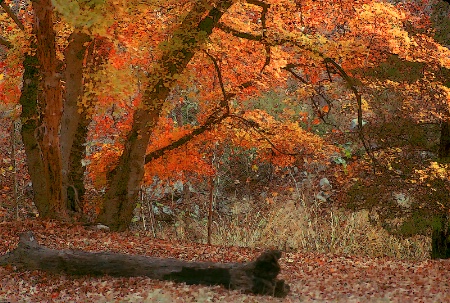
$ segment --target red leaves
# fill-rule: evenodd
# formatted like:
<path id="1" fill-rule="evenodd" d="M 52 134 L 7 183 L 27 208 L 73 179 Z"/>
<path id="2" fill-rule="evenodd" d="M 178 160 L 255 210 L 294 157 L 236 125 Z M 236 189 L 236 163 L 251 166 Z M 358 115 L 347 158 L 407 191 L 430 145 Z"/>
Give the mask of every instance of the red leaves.
<path id="1" fill-rule="evenodd" d="M 435 261 L 403 261 L 384 257 L 373 259 L 365 257 L 356 257 L 320 254 L 316 253 L 288 253 L 279 260 L 282 270 L 280 276 L 290 282 L 292 292 L 283 302 L 298 302 L 299 298 L 306 302 L 317 301 L 375 302 L 379 301 L 402 302 L 449 302 L 450 262 L 445 260 Z M 41 272 L 17 272 L 11 267 L 0 267 L 0 299 L 9 301 L 96 302 L 103 300 L 113 301 L 119 298 L 127 298 L 132 302 L 154 302 L 160 300 L 164 294 L 166 299 L 172 302 L 194 302 L 208 297 L 211 301 L 230 302 L 280 302 L 273 298 L 248 296 L 219 287 L 186 286 L 181 284 L 154 281 L 144 278 L 115 278 L 105 277 L 95 278 L 52 275 Z M 78 226 L 65 226 L 51 222 L 24 221 L 2 224 L 0 231 L 0 254 L 7 253 L 18 241 L 18 233 L 24 230 L 33 229 L 38 237 L 38 243 L 57 249 L 73 248 L 94 251 L 102 251 L 106 250 L 159 257 L 171 257 L 194 261 L 233 262 L 246 262 L 258 255 L 259 251 L 245 248 L 212 246 L 161 241 L 143 235 L 137 236 L 130 233 L 105 233 L 100 231 L 86 230 Z M 51 225 L 51 233 L 46 229 Z"/>

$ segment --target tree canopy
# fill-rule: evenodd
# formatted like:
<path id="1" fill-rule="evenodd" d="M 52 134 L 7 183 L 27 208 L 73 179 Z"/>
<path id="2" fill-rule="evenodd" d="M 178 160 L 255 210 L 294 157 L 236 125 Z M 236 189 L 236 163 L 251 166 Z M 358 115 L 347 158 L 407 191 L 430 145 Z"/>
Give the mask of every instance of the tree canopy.
<path id="1" fill-rule="evenodd" d="M 255 171 L 265 162 L 277 168 L 294 167 L 307 171 L 313 162 L 333 168 L 335 182 L 341 186 L 335 198 L 336 204 L 360 208 L 376 208 L 390 224 L 407 233 L 423 232 L 430 228 L 440 236 L 436 248 L 449 257 L 449 211 L 450 207 L 448 161 L 450 154 L 450 69 L 449 4 L 439 0 L 392 1 L 382 0 L 296 1 L 274 0 L 188 0 L 178 1 L 56 0 L 30 1 L 2 0 L 0 19 L 0 98 L 2 108 L 20 105 L 21 132 L 36 206 L 41 217 L 68 221 L 79 220 L 89 208 L 95 210 L 97 220 L 116 230 L 125 230 L 131 222 L 141 184 L 151 185 L 156 180 L 185 180 L 192 177 L 202 180 L 218 173 L 213 158 L 238 149 L 253 152 L 248 165 Z M 86 185 L 103 193 L 98 203 L 86 198 Z M 409 218 L 399 223 L 393 221 L 401 212 Z"/>

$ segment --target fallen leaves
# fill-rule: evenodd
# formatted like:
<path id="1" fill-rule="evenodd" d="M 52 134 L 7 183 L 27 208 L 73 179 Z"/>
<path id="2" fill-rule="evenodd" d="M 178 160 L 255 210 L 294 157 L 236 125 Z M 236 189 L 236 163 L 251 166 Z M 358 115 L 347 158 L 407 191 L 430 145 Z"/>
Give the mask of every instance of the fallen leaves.
<path id="1" fill-rule="evenodd" d="M 450 260 L 401 261 L 391 258 L 382 258 L 370 259 L 365 257 L 330 255 L 311 253 L 287 253 L 280 259 L 281 271 L 280 278 L 287 280 L 291 287 L 291 292 L 283 302 L 450 302 Z M 17 272 L 11 267 L 0 267 L 0 300 L 11 302 L 184 302 L 280 302 L 275 298 L 246 295 L 219 287 L 209 287 L 157 281 L 146 278 L 76 277 L 54 275 L 39 271 L 27 272 Z M 33 230 L 39 243 L 56 249 L 75 248 L 90 251 L 111 251 L 160 257 L 170 257 L 195 261 L 234 262 L 245 262 L 251 260 L 263 250 L 246 248 L 210 246 L 196 243 L 169 242 L 156 239 L 143 234 L 123 233 L 110 233 L 86 229 L 82 226 L 58 225 L 48 221 L 29 220 L 22 222 L 3 222 L 0 231 L 0 253 L 4 254 L 18 244 L 18 234 L 26 230 Z"/>

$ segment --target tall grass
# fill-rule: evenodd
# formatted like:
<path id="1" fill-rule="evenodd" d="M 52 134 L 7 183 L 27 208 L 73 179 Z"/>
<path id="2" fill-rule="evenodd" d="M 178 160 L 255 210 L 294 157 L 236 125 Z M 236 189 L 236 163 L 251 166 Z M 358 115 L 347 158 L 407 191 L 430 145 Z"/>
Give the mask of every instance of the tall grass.
<path id="1" fill-rule="evenodd" d="M 403 239 L 390 234 L 379 225 L 373 225 L 369 219 L 369 212 L 365 210 L 354 212 L 330 207 L 324 208 L 316 198 L 312 190 L 304 190 L 302 195 L 295 194 L 288 197 L 280 197 L 272 204 L 262 210 L 261 202 L 243 201 L 235 201 L 231 206 L 231 214 L 225 215 L 216 213 L 213 224 L 212 241 L 214 245 L 274 248 L 286 251 L 313 252 L 376 257 L 386 256 L 404 259 L 422 260 L 430 257 L 431 238 L 423 236 L 417 236 Z M 173 224 L 160 228 L 157 233 L 157 237 L 169 239 L 175 237 L 180 240 L 206 243 L 207 236 L 206 219 L 196 219 L 186 214 L 177 216 Z"/>

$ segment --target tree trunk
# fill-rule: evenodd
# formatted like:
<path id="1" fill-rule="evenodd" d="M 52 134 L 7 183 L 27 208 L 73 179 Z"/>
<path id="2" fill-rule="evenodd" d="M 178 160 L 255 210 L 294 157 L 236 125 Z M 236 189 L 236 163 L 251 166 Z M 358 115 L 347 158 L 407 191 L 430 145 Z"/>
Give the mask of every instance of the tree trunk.
<path id="1" fill-rule="evenodd" d="M 431 255 L 432 259 L 446 259 L 450 258 L 450 221 L 448 215 L 445 214 L 440 217 L 438 224 L 433 225 L 432 236 L 432 248 Z M 450 158 L 450 118 L 448 118 L 441 122 L 441 129 L 439 151 L 439 159 L 446 159 Z M 444 187 L 442 190 L 446 190 Z"/>
<path id="2" fill-rule="evenodd" d="M 79 31 L 75 30 L 69 37 L 69 43 L 65 51 L 65 57 L 66 67 L 64 72 L 64 76 L 66 84 L 64 108 L 61 124 L 61 141 L 62 171 L 62 188 L 64 197 L 67 202 L 67 209 L 72 212 L 76 212 L 81 213 L 82 209 L 81 202 L 85 192 L 84 181 L 84 166 L 82 166 L 82 161 L 85 156 L 85 144 L 90 120 L 87 113 L 88 108 L 84 108 L 80 105 L 83 94 L 83 63 L 86 57 L 87 42 L 91 41 L 90 36 Z"/>
<path id="3" fill-rule="evenodd" d="M 21 135 L 25 150 L 28 169 L 32 183 L 33 189 L 33 200 L 39 212 L 43 216 L 50 212 L 46 188 L 47 188 L 47 179 L 41 176 L 44 169 L 39 147 L 38 142 L 35 136 L 37 129 L 39 118 L 37 106 L 37 99 L 39 83 L 39 63 L 36 56 L 26 55 L 23 63 L 24 69 L 23 80 L 23 84 L 19 101 L 22 107 L 21 119 L 22 123 Z"/>
<path id="4" fill-rule="evenodd" d="M 450 258 L 450 224 L 448 216 L 445 215 L 441 217 L 439 222 L 433 226 L 432 235 L 432 250 L 431 255 L 432 259 L 446 259 Z"/>
<path id="5" fill-rule="evenodd" d="M 445 120 L 441 122 L 441 132 L 440 136 L 439 153 L 439 158 L 443 159 L 445 158 L 449 158 L 450 156 L 450 117 Z"/>
<path id="6" fill-rule="evenodd" d="M 34 31 L 36 35 L 36 56 L 39 62 L 40 80 L 37 100 L 41 115 L 39 123 L 36 129 L 36 137 L 39 147 L 39 151 L 42 161 L 41 170 L 31 172 L 34 174 L 39 174 L 39 177 L 46 180 L 41 184 L 46 186 L 41 189 L 48 201 L 42 201 L 38 198 L 35 202 L 39 210 L 42 217 L 52 218 L 62 220 L 68 220 L 65 203 L 62 193 L 62 167 L 59 136 L 62 107 L 62 94 L 59 70 L 59 63 L 56 57 L 56 46 L 53 15 L 53 8 L 51 0 L 42 0 L 40 1 L 32 1 L 32 5 L 35 13 Z M 33 189 L 36 189 L 37 184 L 33 184 Z M 37 205 L 42 202 L 46 203 L 43 205 Z"/>
<path id="7" fill-rule="evenodd" d="M 132 129 L 127 138 L 124 151 L 115 170 L 110 174 L 109 187 L 105 196 L 105 201 L 98 220 L 108 226 L 113 230 L 121 231 L 127 229 L 131 221 L 136 203 L 140 186 L 144 173 L 144 160 L 146 151 L 152 131 L 158 121 L 163 104 L 170 91 L 170 86 L 174 83 L 176 74 L 181 74 L 200 46 L 204 43 L 223 14 L 231 5 L 233 1 L 216 0 L 212 2 L 217 6 L 213 7 L 205 1 L 201 1 L 186 17 L 180 27 L 172 36 L 161 59 L 155 65 L 153 74 L 148 77 L 148 85 L 144 92 L 142 106 L 134 112 Z"/>
<path id="8" fill-rule="evenodd" d="M 31 231 L 21 234 L 18 247 L 0 258 L 0 265 L 9 265 L 16 266 L 22 270 L 42 270 L 54 273 L 61 273 L 73 275 L 87 275 L 96 276 L 105 275 L 125 277 L 144 276 L 154 279 L 175 281 L 190 284 L 221 285 L 227 288 L 240 290 L 244 292 L 279 297 L 285 297 L 289 291 L 289 286 L 282 280 L 277 279 L 280 269 L 278 262 L 282 252 L 276 251 L 266 251 L 254 261 L 246 263 L 224 263 L 202 262 L 191 262 L 174 259 L 166 259 L 106 252 L 91 253 L 78 250 L 58 250 L 50 249 L 40 245 L 35 240 Z"/>

